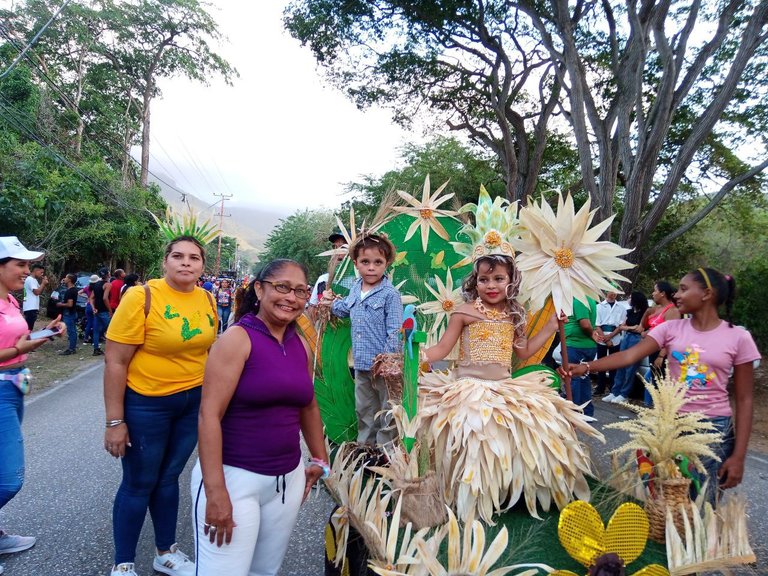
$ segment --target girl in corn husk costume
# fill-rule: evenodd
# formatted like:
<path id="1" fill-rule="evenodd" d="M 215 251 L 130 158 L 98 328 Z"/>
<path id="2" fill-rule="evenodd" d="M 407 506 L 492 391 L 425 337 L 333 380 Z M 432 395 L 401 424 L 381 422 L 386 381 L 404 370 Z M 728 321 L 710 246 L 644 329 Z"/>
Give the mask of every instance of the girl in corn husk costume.
<path id="1" fill-rule="evenodd" d="M 453 311 L 440 343 L 422 352 L 422 360 L 433 362 L 444 359 L 459 341 L 459 361 L 454 371 L 425 373 L 419 383 L 420 416 L 434 441 L 437 472 L 443 487 L 446 501 L 463 521 L 478 516 L 490 524 L 494 515 L 509 509 L 523 496 L 530 515 L 538 518 L 536 501 L 547 512 L 553 500 L 560 510 L 574 498 L 588 500 L 591 493 L 584 475 L 591 472 L 589 452 L 577 437 L 577 430 L 602 440 L 602 435 L 591 427 L 579 407 L 564 399 L 551 386 L 551 377 L 544 371 L 535 371 L 512 378 L 511 373 L 512 353 L 524 361 L 545 345 L 558 327 L 558 319 L 554 314 L 542 330 L 529 339 L 525 339 L 526 312 L 516 299 L 522 278 L 508 249 L 503 253 L 482 254 L 474 260 L 472 273 L 464 280 L 463 289 L 467 302 Z"/>

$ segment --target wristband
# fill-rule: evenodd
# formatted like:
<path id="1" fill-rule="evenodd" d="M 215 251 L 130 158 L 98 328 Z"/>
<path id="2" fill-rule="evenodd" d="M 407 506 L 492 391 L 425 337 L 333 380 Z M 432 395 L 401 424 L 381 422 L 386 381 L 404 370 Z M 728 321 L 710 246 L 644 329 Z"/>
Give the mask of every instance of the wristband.
<path id="1" fill-rule="evenodd" d="M 587 369 L 587 371 L 585 375 L 590 375 L 591 371 L 591 369 L 588 361 L 582 360 L 581 359 L 580 364 L 585 365 L 586 365 Z"/>
<path id="2" fill-rule="evenodd" d="M 126 422 L 122 419 L 113 419 L 115 420 L 110 420 L 106 421 L 106 427 L 108 428 L 115 427 L 124 423 Z"/>
<path id="3" fill-rule="evenodd" d="M 327 479 L 330 475 L 330 468 L 329 464 L 325 461 L 321 459 L 317 458 L 311 458 L 308 465 L 311 466 L 315 466 L 319 467 L 323 470 L 323 474 L 321 476 L 322 479 Z"/>

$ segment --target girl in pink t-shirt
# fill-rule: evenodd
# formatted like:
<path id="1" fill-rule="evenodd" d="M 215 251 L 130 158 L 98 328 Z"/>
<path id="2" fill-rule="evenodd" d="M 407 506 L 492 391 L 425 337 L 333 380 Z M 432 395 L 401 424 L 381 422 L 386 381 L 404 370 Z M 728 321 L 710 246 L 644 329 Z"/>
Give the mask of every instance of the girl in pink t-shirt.
<path id="1" fill-rule="evenodd" d="M 15 236 L 2 236 L 0 240 L 0 431 L 0 510 L 20 491 L 23 482 L 24 456 L 21 426 L 23 415 L 23 395 L 29 390 L 28 383 L 29 371 L 24 364 L 28 354 L 45 343 L 47 339 L 30 340 L 28 327 L 17 302 L 9 292 L 23 288 L 25 279 L 30 275 L 29 261 L 39 259 L 44 253 L 28 251 Z M 35 537 L 14 535 L 0 529 L 0 554 L 25 550 L 34 545 Z M 66 329 L 58 319 L 48 324 L 49 328 L 60 328 L 64 334 Z"/>
<path id="2" fill-rule="evenodd" d="M 702 397 L 687 402 L 682 410 L 699 412 L 707 416 L 723 434 L 723 440 L 717 452 L 721 461 L 704 462 L 711 478 L 717 478 L 720 489 L 735 487 L 742 481 L 747 448 L 752 426 L 754 363 L 761 356 L 749 332 L 732 324 L 730 319 L 735 293 L 735 279 L 710 268 L 698 268 L 681 279 L 675 299 L 679 312 L 691 317 L 665 322 L 649 331 L 648 335 L 635 347 L 594 362 L 571 366 L 571 373 L 576 376 L 591 372 L 610 370 L 631 364 L 645 356 L 662 349 L 669 350 L 670 373 L 672 378 L 685 382 L 689 390 L 687 395 Z M 734 414 L 731 407 L 727 387 L 731 373 L 733 377 Z M 721 320 L 718 311 L 724 305 L 727 321 Z M 714 489 L 710 494 L 714 499 Z"/>

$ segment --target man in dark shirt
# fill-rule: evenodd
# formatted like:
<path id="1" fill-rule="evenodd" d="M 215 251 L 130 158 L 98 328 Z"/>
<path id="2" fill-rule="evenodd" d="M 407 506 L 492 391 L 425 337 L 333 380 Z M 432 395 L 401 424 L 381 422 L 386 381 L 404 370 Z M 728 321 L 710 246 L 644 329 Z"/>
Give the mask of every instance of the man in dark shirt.
<path id="1" fill-rule="evenodd" d="M 112 314 L 112 310 L 110 304 L 110 293 L 111 285 L 109 281 L 109 268 L 102 268 L 97 272 L 100 280 L 92 285 L 91 298 L 91 302 L 94 314 L 93 356 L 104 355 L 100 347 L 100 340 L 101 336 L 106 334 Z"/>
<path id="2" fill-rule="evenodd" d="M 68 342 L 68 348 L 60 354 L 62 355 L 71 355 L 76 353 L 77 340 L 78 336 L 77 329 L 77 310 L 76 305 L 78 294 L 78 289 L 76 285 L 77 276 L 71 273 L 62 278 L 62 283 L 66 288 L 65 292 L 56 305 L 61 311 L 62 319 L 67 328 Z"/>

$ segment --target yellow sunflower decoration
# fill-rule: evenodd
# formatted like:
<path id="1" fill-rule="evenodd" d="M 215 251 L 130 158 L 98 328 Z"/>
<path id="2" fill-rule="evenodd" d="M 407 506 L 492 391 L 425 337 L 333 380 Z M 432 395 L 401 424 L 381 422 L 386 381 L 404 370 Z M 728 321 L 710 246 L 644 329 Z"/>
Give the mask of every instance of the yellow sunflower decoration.
<path id="1" fill-rule="evenodd" d="M 559 518 L 558 533 L 560 542 L 571 557 L 589 569 L 588 576 L 601 576 L 605 574 L 623 573 L 624 565 L 631 563 L 641 555 L 646 545 L 649 529 L 648 519 L 642 508 L 633 503 L 621 504 L 605 527 L 599 514 L 593 506 L 583 501 L 574 501 L 564 508 Z M 657 564 L 652 564 L 633 574 L 633 576 L 670 576 L 669 570 Z M 575 573 L 567 570 L 556 570 L 550 576 L 580 576 Z"/>

